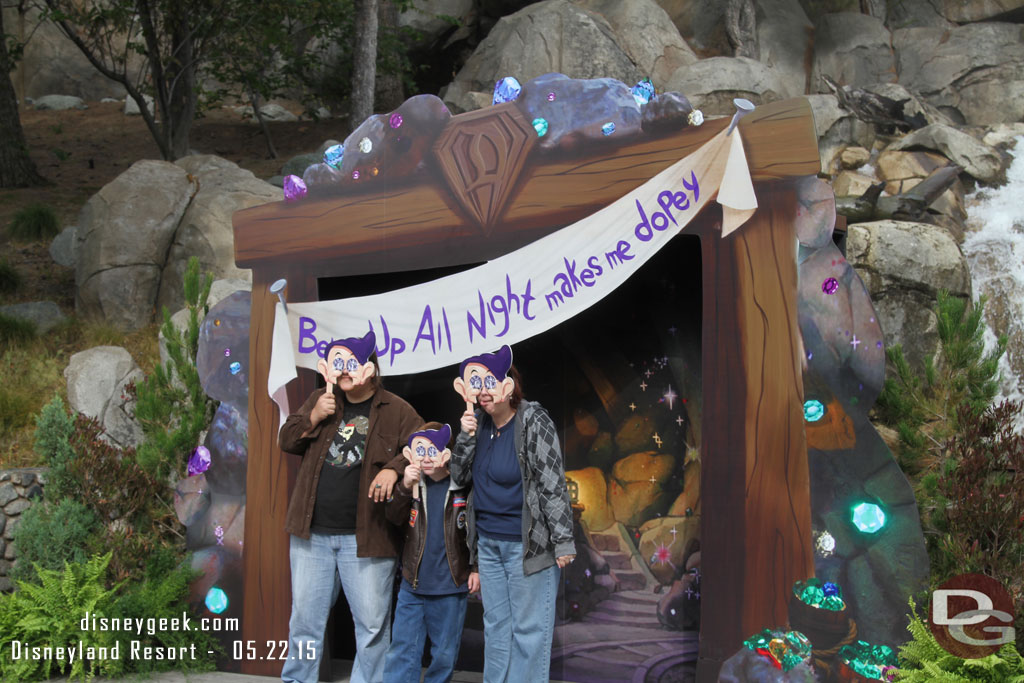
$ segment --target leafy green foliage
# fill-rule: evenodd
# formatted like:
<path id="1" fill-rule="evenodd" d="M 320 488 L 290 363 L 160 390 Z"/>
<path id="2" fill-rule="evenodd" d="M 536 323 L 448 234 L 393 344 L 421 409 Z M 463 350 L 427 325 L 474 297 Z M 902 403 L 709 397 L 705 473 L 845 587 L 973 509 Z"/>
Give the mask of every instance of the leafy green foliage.
<path id="1" fill-rule="evenodd" d="M 184 292 L 188 318 L 187 329 L 182 334 L 171 322 L 170 314 L 165 307 L 162 331 L 166 344 L 168 359 L 166 363 L 156 366 L 151 374 L 135 388 L 138 400 L 134 413 L 142 427 L 146 439 L 138 449 L 137 458 L 140 465 L 155 477 L 165 480 L 173 472 L 179 472 L 187 456 L 198 442 L 200 433 L 211 423 L 216 403 L 208 398 L 202 388 L 196 366 L 200 320 L 208 310 L 206 303 L 213 277 L 209 274 L 200 280 L 198 258 L 191 257 L 184 276 Z"/>
<path id="2" fill-rule="evenodd" d="M 84 648 L 112 646 L 114 640 L 110 631 L 80 629 L 80 622 L 86 611 L 93 613 L 110 613 L 116 588 L 105 588 L 104 576 L 112 554 L 108 553 L 102 556 L 95 556 L 83 563 L 66 563 L 61 571 L 38 568 L 39 583 L 19 582 L 19 591 L 0 597 L 0 674 L 4 681 L 18 681 L 45 680 L 59 673 L 88 680 L 95 675 L 115 675 L 123 671 L 123 660 L 110 658 L 93 661 L 76 659 L 69 664 L 67 660 L 25 657 L 13 659 L 11 642 L 18 641 L 28 648 L 77 644 L 81 639 Z"/>
<path id="3" fill-rule="evenodd" d="M 82 503 L 72 499 L 64 498 L 55 503 L 35 504 L 23 512 L 18 526 L 14 532 L 13 542 L 18 551 L 18 560 L 10 571 L 13 579 L 25 581 L 35 580 L 37 568 L 57 571 L 67 562 L 80 564 L 86 561 L 91 540 L 100 529 L 95 515 Z"/>
<path id="4" fill-rule="evenodd" d="M 40 203 L 33 203 L 17 211 L 8 226 L 8 234 L 14 239 L 24 241 L 37 241 L 56 236 L 60 230 L 60 223 L 55 211 L 49 205 Z"/>
<path id="5" fill-rule="evenodd" d="M 983 658 L 966 660 L 950 654 L 939 645 L 929 627 L 916 612 L 916 606 L 912 598 L 910 604 L 910 620 L 908 626 L 912 639 L 901 647 L 899 653 L 899 672 L 897 680 L 912 683 L 977 683 L 981 682 L 1002 683 L 1024 683 L 1024 660 L 1012 643 L 1005 645 L 996 653 Z"/>
<path id="6" fill-rule="evenodd" d="M 74 432 L 74 421 L 68 413 L 60 396 L 56 396 L 44 406 L 36 420 L 35 442 L 34 446 L 36 453 L 42 457 L 44 462 L 50 469 L 47 479 L 45 494 L 48 500 L 57 501 L 76 494 L 78 490 L 78 482 L 69 470 L 72 464 L 75 454 L 70 442 Z"/>
<path id="7" fill-rule="evenodd" d="M 20 272 L 4 258 L 0 260 L 0 293 L 7 294 L 15 292 L 22 285 L 22 278 Z"/>

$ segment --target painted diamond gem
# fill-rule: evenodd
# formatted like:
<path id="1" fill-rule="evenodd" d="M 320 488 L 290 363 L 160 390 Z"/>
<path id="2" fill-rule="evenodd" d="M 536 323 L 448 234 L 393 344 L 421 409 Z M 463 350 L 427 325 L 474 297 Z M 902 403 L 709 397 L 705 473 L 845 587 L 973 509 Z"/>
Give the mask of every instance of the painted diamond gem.
<path id="1" fill-rule="evenodd" d="M 831 295 L 835 294 L 838 290 L 839 285 L 837 279 L 833 277 L 829 277 L 823 281 L 822 286 L 822 291 L 826 294 Z"/>
<path id="2" fill-rule="evenodd" d="M 304 181 L 299 176 L 293 175 L 287 175 L 283 181 L 283 185 L 284 197 L 286 201 L 293 201 L 301 198 L 307 194 L 307 187 Z"/>
<path id="3" fill-rule="evenodd" d="M 373 147 L 371 140 L 367 137 L 365 137 L 360 140 L 359 145 L 359 149 L 361 153 L 367 154 L 371 152 Z"/>
<path id="4" fill-rule="evenodd" d="M 229 364 L 229 370 L 232 375 L 237 375 L 242 369 L 241 363 L 236 361 Z"/>
<path id="5" fill-rule="evenodd" d="M 227 594 L 220 587 L 211 587 L 205 597 L 205 605 L 213 614 L 220 614 L 226 610 L 229 604 Z"/>
<path id="6" fill-rule="evenodd" d="M 534 128 L 537 133 L 538 137 L 543 137 L 548 131 L 549 125 L 546 119 L 542 118 L 537 118 L 533 120 L 532 124 Z"/>
<path id="7" fill-rule="evenodd" d="M 853 524 L 863 533 L 876 533 L 884 526 L 886 519 L 884 512 L 878 505 L 871 503 L 861 503 L 853 508 L 852 517 Z"/>
<path id="8" fill-rule="evenodd" d="M 492 104 L 497 104 L 516 101 L 521 93 L 522 87 L 518 80 L 513 77 L 504 77 L 496 83 L 492 99 Z"/>
<path id="9" fill-rule="evenodd" d="M 694 126 L 700 126 L 704 121 L 704 116 L 700 110 L 692 110 L 688 116 L 688 121 L 689 125 Z"/>
<path id="10" fill-rule="evenodd" d="M 601 129 L 603 134 L 606 136 L 610 136 L 614 133 L 616 128 L 614 122 L 609 122 L 604 124 Z"/>
<path id="11" fill-rule="evenodd" d="M 654 87 L 649 78 L 644 78 L 631 88 L 631 92 L 638 105 L 643 105 L 648 103 L 654 97 L 655 93 Z"/>
<path id="12" fill-rule="evenodd" d="M 324 153 L 324 163 L 336 169 L 340 168 L 342 164 L 344 156 L 344 145 L 340 144 L 336 144 L 326 149 Z"/>
<path id="13" fill-rule="evenodd" d="M 210 467 L 211 461 L 211 455 L 209 450 L 204 446 L 200 445 L 194 449 L 187 463 L 187 472 L 188 476 L 195 476 L 203 473 Z"/>
<path id="14" fill-rule="evenodd" d="M 402 125 L 403 121 L 403 117 L 399 113 L 395 112 L 390 116 L 389 120 L 389 124 L 391 128 L 396 129 Z"/>
<path id="15" fill-rule="evenodd" d="M 804 402 L 804 414 L 806 422 L 815 422 L 821 419 L 825 413 L 824 405 L 819 400 L 811 399 Z"/>

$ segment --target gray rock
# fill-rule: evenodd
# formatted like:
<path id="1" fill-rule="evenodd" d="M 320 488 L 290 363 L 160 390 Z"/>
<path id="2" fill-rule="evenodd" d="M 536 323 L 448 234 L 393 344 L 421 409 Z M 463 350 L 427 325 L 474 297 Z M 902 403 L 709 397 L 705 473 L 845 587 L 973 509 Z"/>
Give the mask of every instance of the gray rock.
<path id="1" fill-rule="evenodd" d="M 54 262 L 62 266 L 74 268 L 76 263 L 76 255 L 77 239 L 76 235 L 77 229 L 75 226 L 70 226 L 62 230 L 53 240 L 49 248 L 49 253 Z"/>
<path id="2" fill-rule="evenodd" d="M 80 97 L 65 95 L 45 95 L 34 100 L 34 108 L 37 110 L 56 110 L 79 109 L 87 109 L 88 107 Z"/>
<path id="3" fill-rule="evenodd" d="M 409 28 L 423 35 L 423 43 L 432 44 L 439 38 L 453 29 L 452 22 L 442 17 L 450 17 L 457 20 L 462 25 L 469 23 L 475 10 L 475 3 L 471 0 L 417 0 L 399 14 L 399 27 Z"/>
<path id="4" fill-rule="evenodd" d="M 888 24 L 894 28 L 914 26 L 936 26 L 944 28 L 952 27 L 956 24 L 963 24 L 990 20 L 1010 11 L 1020 9 L 1020 0 L 928 0 L 928 2 L 915 2 L 911 0 L 892 0 L 888 3 L 889 15 Z"/>
<path id="5" fill-rule="evenodd" d="M 288 160 L 282 167 L 280 176 L 293 175 L 301 177 L 305 171 L 309 166 L 320 162 L 323 157 L 322 153 L 311 153 L 298 155 Z M 279 186 L 281 184 L 271 183 Z"/>
<path id="6" fill-rule="evenodd" d="M 497 79 L 513 74 L 522 84 L 542 74 L 558 71 L 572 78 L 614 78 L 631 85 L 648 74 L 634 63 L 618 42 L 619 38 L 607 19 L 567 0 L 544 0 L 500 19 L 467 61 L 445 93 L 445 103 L 452 102 L 467 91 L 492 92 Z"/>
<path id="7" fill-rule="evenodd" d="M 276 103 L 268 103 L 260 106 L 260 113 L 266 121 L 273 122 L 291 122 L 298 121 L 298 117 L 281 105 Z"/>
<path id="8" fill-rule="evenodd" d="M 915 0 L 890 0 L 887 4 L 887 25 L 894 30 L 903 28 L 916 27 L 924 27 L 939 28 L 944 30 L 953 27 L 950 21 L 946 19 L 936 5 L 943 0 L 922 2 Z"/>
<path id="9" fill-rule="evenodd" d="M 111 346 L 100 346 L 74 354 L 64 372 L 67 383 L 68 403 L 72 410 L 97 419 L 103 427 L 110 442 L 122 447 L 137 446 L 142 441 L 142 431 L 134 417 L 134 401 L 125 396 L 125 387 L 129 382 L 141 380 L 145 377 L 128 352 L 123 348 Z"/>
<path id="10" fill-rule="evenodd" d="M 666 11 L 686 42 L 703 56 L 733 56 L 733 49 L 729 41 L 725 25 L 725 14 L 727 3 L 716 0 L 658 0 L 658 4 Z"/>
<path id="11" fill-rule="evenodd" d="M 756 5 L 756 32 L 759 49 L 758 60 L 775 69 L 790 94 L 795 96 L 807 92 L 806 59 L 812 44 L 814 26 L 797 0 L 757 0 Z"/>
<path id="12" fill-rule="evenodd" d="M 67 319 L 56 303 L 49 301 L 23 303 L 0 306 L 0 314 L 33 323 L 38 334 L 45 334 L 62 323 Z"/>
<path id="13" fill-rule="evenodd" d="M 7 592 L 13 589 L 13 584 L 11 580 L 5 576 L 0 576 L 0 592 Z"/>
<path id="14" fill-rule="evenodd" d="M 911 90 L 918 92 L 930 103 L 939 108 L 948 107 L 956 109 L 972 126 L 1019 121 L 1024 110 L 1024 27 L 1018 24 L 992 22 L 965 25 L 948 30 L 937 28 L 911 28 L 896 30 L 892 37 L 898 60 L 899 82 Z"/>
<path id="15" fill-rule="evenodd" d="M 237 268 L 234 263 L 234 239 L 232 216 L 235 211 L 283 199 L 283 192 L 229 161 L 210 155 L 197 155 L 178 160 L 177 165 L 196 179 L 199 189 L 181 220 L 168 253 L 162 273 L 157 306 L 174 312 L 183 306 L 183 275 L 190 257 L 195 256 L 199 259 L 201 273 L 211 272 L 215 278 L 227 278 L 251 281 L 251 271 Z"/>
<path id="16" fill-rule="evenodd" d="M 142 114 L 139 106 L 135 99 L 129 96 L 125 98 L 124 114 L 128 116 L 138 116 Z M 153 96 L 143 94 L 143 96 L 147 109 L 151 115 L 155 112 Z"/>
<path id="17" fill-rule="evenodd" d="M 1024 136 L 1024 122 L 1016 122 L 1014 123 L 1002 123 L 991 126 L 984 135 L 982 142 L 987 145 L 1003 149 L 1014 148 L 1016 145 L 1016 138 L 1019 136 Z"/>
<path id="18" fill-rule="evenodd" d="M 684 94 L 695 109 L 700 109 L 706 114 L 732 114 L 735 110 L 732 100 L 738 97 L 746 98 L 756 104 L 761 104 L 787 98 L 792 95 L 780 74 L 770 67 L 755 60 L 744 57 L 712 57 L 688 66 L 680 67 L 671 77 L 665 87 L 666 91 L 677 91 Z"/>
<path id="19" fill-rule="evenodd" d="M 6 515 L 0 514 L 0 535 L 4 532 L 7 521 Z"/>
<path id="20" fill-rule="evenodd" d="M 852 145 L 870 149 L 875 141 L 875 132 L 872 126 L 861 121 L 839 106 L 837 98 L 831 94 L 807 95 L 812 110 L 816 133 L 819 140 L 819 151 L 823 172 L 833 176 L 838 170 L 840 152 L 845 148 Z"/>
<path id="21" fill-rule="evenodd" d="M 27 488 L 24 494 L 24 497 L 29 500 L 33 500 L 37 498 L 41 498 L 43 494 L 43 490 L 41 486 L 37 484 L 33 484 Z"/>
<path id="22" fill-rule="evenodd" d="M 868 86 L 864 89 L 898 102 L 902 102 L 904 116 L 908 118 L 919 116 L 923 118 L 927 124 L 936 124 L 953 125 L 953 120 L 944 113 L 930 104 L 917 94 L 912 92 L 899 83 L 882 83 Z"/>
<path id="23" fill-rule="evenodd" d="M 970 297 L 971 287 L 967 263 L 954 238 L 945 229 L 927 224 L 888 220 L 850 225 L 847 235 L 847 259 L 864 282 L 874 303 L 887 346 L 901 343 L 905 355 L 911 363 L 921 367 L 925 357 L 933 357 L 938 347 L 937 322 L 933 310 L 939 289 L 943 289 L 955 296 Z"/>
<path id="24" fill-rule="evenodd" d="M 18 494 L 11 482 L 5 482 L 0 485 L 0 507 L 5 506 L 12 501 L 18 498 Z"/>
<path id="25" fill-rule="evenodd" d="M 815 27 L 814 52 L 814 64 L 811 83 L 812 90 L 826 92 L 827 88 L 822 80 L 823 75 L 829 76 L 839 84 L 861 87 L 871 84 L 896 80 L 895 56 L 892 51 L 890 34 L 881 20 L 864 14 L 849 12 L 842 12 L 820 16 Z"/>
<path id="26" fill-rule="evenodd" d="M 736 653 L 724 662 L 719 673 L 718 683 L 746 683 L 754 681 L 761 683 L 807 683 L 814 682 L 819 680 L 812 665 L 806 663 L 802 663 L 785 672 L 777 668 L 766 658 L 744 646 Z"/>
<path id="27" fill-rule="evenodd" d="M 9 516 L 20 515 L 25 510 L 31 506 L 31 502 L 24 498 L 18 498 L 4 507 L 4 513 Z"/>
<path id="28" fill-rule="evenodd" d="M 1005 179 L 1005 165 L 1001 156 L 997 151 L 967 134 L 949 126 L 938 124 L 933 124 L 912 132 L 890 145 L 887 149 L 894 150 L 924 149 L 937 151 L 958 165 L 964 172 L 982 182 L 990 184 L 998 183 Z"/>
<path id="29" fill-rule="evenodd" d="M 4 554 L 4 559 L 8 561 L 12 561 L 16 558 L 17 552 L 16 546 L 12 543 L 9 543 L 6 548 Z M 20 517 L 12 519 L 12 524 L 15 522 L 20 521 Z M 9 570 L 10 566 L 8 563 L 7 569 Z"/>
<path id="30" fill-rule="evenodd" d="M 76 309 L 81 316 L 103 319 L 119 329 L 131 331 L 150 323 L 160 287 L 160 279 L 178 224 L 185 212 L 195 187 L 181 167 L 162 161 L 138 161 L 88 200 L 79 217 L 77 239 L 78 256 L 76 266 Z"/>
<path id="31" fill-rule="evenodd" d="M 21 521 L 21 517 L 8 518 L 3 537 L 8 541 L 13 540 L 14 534 Z M 9 543 L 8 548 L 8 552 L 12 549 Z"/>

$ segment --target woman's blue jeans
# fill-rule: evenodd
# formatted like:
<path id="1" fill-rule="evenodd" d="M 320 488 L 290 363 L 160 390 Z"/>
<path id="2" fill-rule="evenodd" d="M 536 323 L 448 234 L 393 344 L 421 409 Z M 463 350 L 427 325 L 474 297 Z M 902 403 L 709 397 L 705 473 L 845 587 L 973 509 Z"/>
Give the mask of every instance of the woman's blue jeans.
<path id="1" fill-rule="evenodd" d="M 485 660 L 484 667 L 484 683 L 546 683 L 549 679 L 550 661 L 558 583 L 560 571 L 556 565 L 527 576 L 523 573 L 522 541 L 508 541 L 479 536 L 477 540 L 478 562 L 484 611 Z"/>
<path id="2" fill-rule="evenodd" d="M 382 681 L 385 655 L 390 643 L 390 613 L 393 581 L 397 560 L 393 558 L 359 558 L 356 554 L 355 534 L 331 535 L 312 533 L 309 540 L 292 535 L 290 539 L 290 553 L 292 604 L 289 626 L 289 651 L 282 672 L 282 681 L 289 683 L 317 683 L 323 650 L 323 642 L 327 620 L 340 588 L 344 590 L 354 621 L 357 651 L 350 679 L 352 683 L 378 683 Z M 312 658 L 304 657 L 311 649 L 316 655 Z"/>

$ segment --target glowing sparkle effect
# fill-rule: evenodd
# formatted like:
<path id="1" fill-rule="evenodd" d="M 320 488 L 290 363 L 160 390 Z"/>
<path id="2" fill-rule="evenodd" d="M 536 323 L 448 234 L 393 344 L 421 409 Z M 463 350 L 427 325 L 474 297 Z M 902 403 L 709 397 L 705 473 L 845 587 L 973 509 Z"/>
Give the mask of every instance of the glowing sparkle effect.
<path id="1" fill-rule="evenodd" d="M 651 564 L 669 564 L 671 559 L 671 552 L 669 547 L 662 542 L 655 551 Z"/>
<path id="2" fill-rule="evenodd" d="M 854 334 L 850 343 L 853 347 L 855 351 L 856 350 L 858 345 L 863 342 L 858 339 L 856 335 Z"/>
<path id="3" fill-rule="evenodd" d="M 815 544 L 816 550 L 821 557 L 826 558 L 831 556 L 835 552 L 836 544 L 835 538 L 827 531 L 823 531 L 818 537 Z"/>
<path id="4" fill-rule="evenodd" d="M 855 506 L 852 510 L 852 515 L 851 519 L 856 528 L 864 533 L 872 534 L 876 533 L 884 527 L 886 521 L 886 517 L 883 511 L 877 504 L 862 502 Z"/>
<path id="5" fill-rule="evenodd" d="M 652 438 L 656 443 L 659 449 L 660 448 L 662 447 L 663 441 L 660 436 L 659 436 L 656 432 Z"/>
<path id="6" fill-rule="evenodd" d="M 220 588 L 215 586 L 210 588 L 206 595 L 205 600 L 206 607 L 214 614 L 222 614 L 228 607 L 229 602 L 226 592 Z"/>
<path id="7" fill-rule="evenodd" d="M 640 385 L 639 385 L 642 391 L 646 391 L 646 389 L 648 385 L 644 382 L 642 381 Z"/>
<path id="8" fill-rule="evenodd" d="M 674 405 L 674 399 L 678 398 L 678 394 L 669 386 L 667 391 L 663 395 L 663 399 L 667 402 L 670 409 L 672 409 Z"/>
<path id="9" fill-rule="evenodd" d="M 811 399 L 804 402 L 804 414 L 806 422 L 815 422 L 821 419 L 825 413 L 825 407 L 819 400 Z"/>

